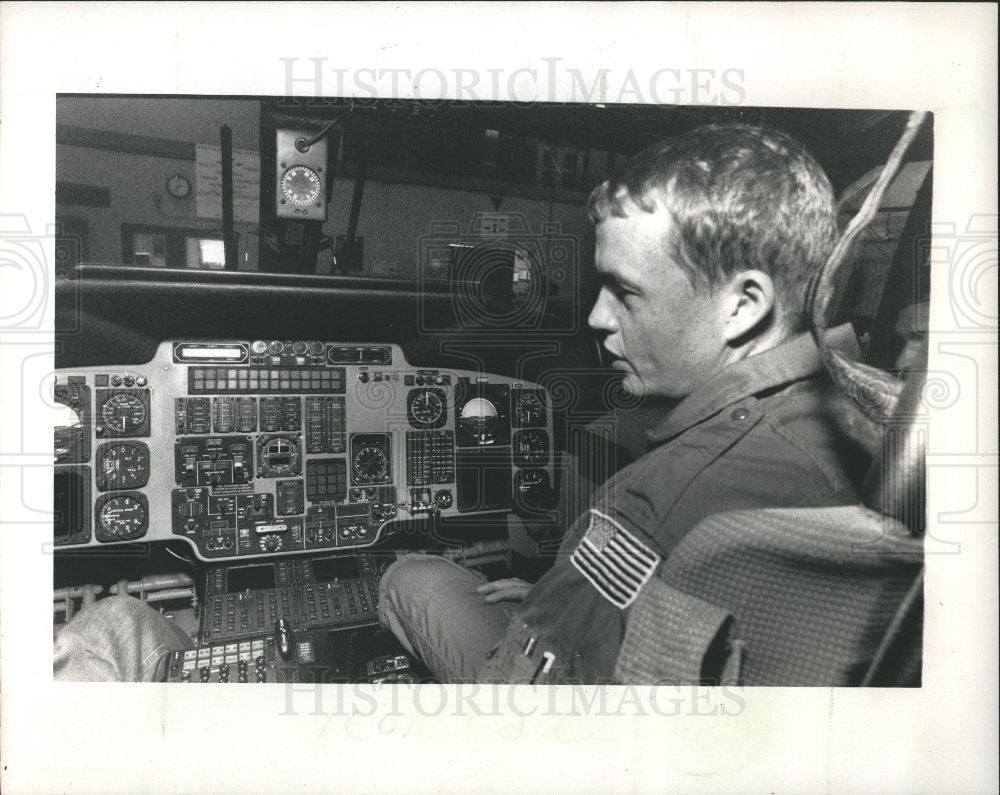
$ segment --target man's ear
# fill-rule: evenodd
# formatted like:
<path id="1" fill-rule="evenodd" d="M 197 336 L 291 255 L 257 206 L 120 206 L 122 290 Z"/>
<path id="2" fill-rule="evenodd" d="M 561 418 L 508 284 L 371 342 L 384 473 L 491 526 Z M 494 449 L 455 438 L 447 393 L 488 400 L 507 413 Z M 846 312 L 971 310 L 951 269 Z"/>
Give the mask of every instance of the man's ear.
<path id="1" fill-rule="evenodd" d="M 775 305 L 775 287 L 770 275 L 760 270 L 746 270 L 734 275 L 727 286 L 724 304 L 723 332 L 727 343 L 751 337 L 770 326 L 774 319 Z"/>

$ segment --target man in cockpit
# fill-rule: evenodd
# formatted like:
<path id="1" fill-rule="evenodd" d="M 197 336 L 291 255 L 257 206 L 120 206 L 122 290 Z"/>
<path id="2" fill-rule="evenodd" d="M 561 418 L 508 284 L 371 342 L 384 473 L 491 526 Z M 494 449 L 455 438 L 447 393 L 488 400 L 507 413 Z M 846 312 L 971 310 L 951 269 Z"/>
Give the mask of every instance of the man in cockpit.
<path id="1" fill-rule="evenodd" d="M 856 462 L 850 463 L 846 442 L 825 414 L 820 357 L 804 320 L 808 286 L 828 257 L 837 237 L 833 191 L 822 169 L 800 145 L 783 133 L 735 125 L 703 127 L 645 150 L 593 192 L 588 209 L 596 227 L 595 264 L 603 285 L 588 319 L 629 393 L 665 403 L 663 420 L 646 430 L 647 451 L 599 487 L 586 514 L 571 518 L 555 565 L 534 585 L 512 578 L 492 582 L 443 558 L 415 557 L 396 562 L 382 578 L 379 609 L 382 622 L 443 681 L 612 682 L 629 607 L 684 535 L 709 514 L 738 509 L 828 506 L 856 502 Z"/>
<path id="2" fill-rule="evenodd" d="M 596 227 L 595 264 L 603 285 L 588 319 L 631 394 L 664 404 L 662 417 L 645 430 L 646 451 L 596 489 L 589 511 L 570 517 L 557 562 L 536 584 L 510 578 L 492 582 L 445 559 L 421 555 L 395 562 L 381 579 L 379 607 L 381 622 L 443 682 L 472 681 L 612 682 L 629 607 L 684 535 L 709 514 L 738 509 L 828 506 L 857 502 L 853 473 L 865 471 L 847 458 L 846 440 L 828 419 L 820 358 L 804 318 L 808 286 L 831 253 L 837 234 L 832 187 L 821 169 L 796 141 L 781 133 L 740 125 L 702 127 L 645 150 L 592 193 L 589 210 Z M 158 678 L 163 652 L 189 642 L 137 600 L 117 598 L 102 610 L 84 611 L 61 632 L 56 651 L 56 676 L 62 678 Z"/>

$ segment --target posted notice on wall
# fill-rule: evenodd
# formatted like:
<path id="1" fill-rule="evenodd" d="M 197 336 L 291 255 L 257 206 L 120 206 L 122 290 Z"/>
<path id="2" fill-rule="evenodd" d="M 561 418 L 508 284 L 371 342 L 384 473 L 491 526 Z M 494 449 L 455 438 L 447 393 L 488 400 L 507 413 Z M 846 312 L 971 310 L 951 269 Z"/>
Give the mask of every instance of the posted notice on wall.
<path id="1" fill-rule="evenodd" d="M 259 223 L 260 156 L 256 151 L 233 149 L 233 216 L 235 222 Z M 202 144 L 196 144 L 196 215 L 203 218 L 222 219 L 222 160 L 220 147 Z"/>

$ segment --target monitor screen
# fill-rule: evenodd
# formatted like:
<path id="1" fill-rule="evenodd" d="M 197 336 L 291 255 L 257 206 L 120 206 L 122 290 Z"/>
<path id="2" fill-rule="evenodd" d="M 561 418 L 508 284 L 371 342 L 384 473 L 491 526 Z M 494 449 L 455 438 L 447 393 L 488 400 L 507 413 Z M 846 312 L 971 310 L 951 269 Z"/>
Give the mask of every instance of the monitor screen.
<path id="1" fill-rule="evenodd" d="M 360 579 L 361 575 L 356 556 L 342 556 L 314 559 L 311 563 L 316 582 L 330 582 L 334 580 L 347 580 Z"/>
<path id="2" fill-rule="evenodd" d="M 231 568 L 227 570 L 226 593 L 235 593 L 247 590 L 262 590 L 274 588 L 276 581 L 274 564 L 261 564 Z"/>
<path id="3" fill-rule="evenodd" d="M 87 528 L 87 519 L 89 508 L 84 471 L 76 470 L 58 470 L 54 472 L 53 482 L 54 492 L 53 508 L 54 512 L 53 527 L 54 541 L 62 541 Z"/>

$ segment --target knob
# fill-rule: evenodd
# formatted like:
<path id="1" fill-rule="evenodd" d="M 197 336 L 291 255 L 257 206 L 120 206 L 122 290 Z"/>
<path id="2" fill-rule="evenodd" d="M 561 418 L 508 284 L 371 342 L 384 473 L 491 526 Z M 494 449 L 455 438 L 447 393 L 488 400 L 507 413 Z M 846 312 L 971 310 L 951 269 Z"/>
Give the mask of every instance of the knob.
<path id="1" fill-rule="evenodd" d="M 255 661 L 256 666 L 259 670 L 263 670 L 266 665 L 266 661 L 264 656 L 258 656 Z"/>
<path id="2" fill-rule="evenodd" d="M 126 375 L 123 380 L 125 386 L 130 387 L 135 384 L 135 380 L 133 376 L 129 375 Z"/>
<path id="3" fill-rule="evenodd" d="M 267 551 L 276 551 L 278 547 L 278 538 L 275 536 L 268 536 L 265 540 L 265 547 Z"/>
<path id="4" fill-rule="evenodd" d="M 120 386 L 122 383 L 122 378 L 117 375 L 111 377 L 111 382 L 112 386 Z"/>
<path id="5" fill-rule="evenodd" d="M 307 349 L 306 343 L 301 341 L 295 341 L 292 346 L 292 350 L 294 354 L 300 355 L 305 353 Z"/>
<path id="6" fill-rule="evenodd" d="M 437 385 L 445 385 L 447 380 L 445 376 L 439 375 L 434 378 L 434 383 Z"/>
<path id="7" fill-rule="evenodd" d="M 358 380 L 362 383 L 368 383 L 370 376 L 367 371 L 363 371 L 358 374 Z"/>
<path id="8" fill-rule="evenodd" d="M 184 669 L 180 675 L 181 681 L 185 682 L 189 682 L 191 678 L 191 670 Z"/>
<path id="9" fill-rule="evenodd" d="M 136 376 L 135 384 L 140 387 L 144 387 L 147 383 L 147 379 L 143 376 Z"/>
<path id="10" fill-rule="evenodd" d="M 262 669 L 257 671 L 256 678 L 257 683 L 266 683 L 267 679 L 266 671 Z"/>
<path id="11" fill-rule="evenodd" d="M 268 346 L 268 350 L 273 354 L 279 354 L 283 351 L 284 347 L 283 342 L 275 340 L 270 342 Z"/>

